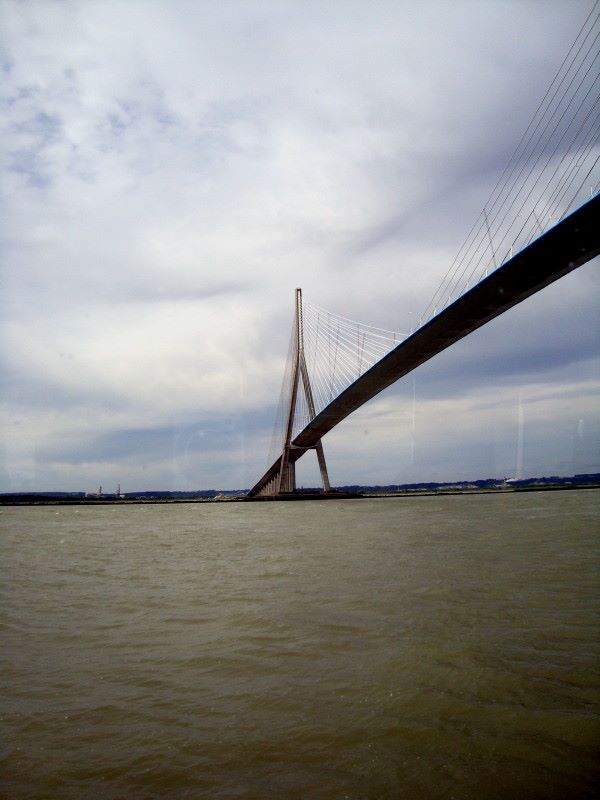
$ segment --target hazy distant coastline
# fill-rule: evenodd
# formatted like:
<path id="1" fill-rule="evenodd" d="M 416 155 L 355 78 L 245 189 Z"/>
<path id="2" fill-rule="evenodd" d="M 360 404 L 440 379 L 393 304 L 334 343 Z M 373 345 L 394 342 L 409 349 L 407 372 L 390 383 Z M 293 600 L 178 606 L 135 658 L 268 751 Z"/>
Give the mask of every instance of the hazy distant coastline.
<path id="1" fill-rule="evenodd" d="M 523 479 L 486 479 L 441 483 L 431 482 L 408 484 L 370 485 L 355 485 L 334 487 L 334 493 L 339 493 L 340 498 L 355 497 L 397 497 L 506 492 L 592 488 L 600 488 L 600 473 L 567 476 L 534 477 Z M 192 491 L 146 491 L 117 494 L 113 493 L 57 492 L 20 492 L 0 494 L 0 505 L 33 505 L 42 504 L 74 505 L 161 503 L 221 502 L 244 501 L 247 490 L 218 490 L 211 489 Z M 319 496 L 319 488 L 304 487 L 296 495 Z"/>

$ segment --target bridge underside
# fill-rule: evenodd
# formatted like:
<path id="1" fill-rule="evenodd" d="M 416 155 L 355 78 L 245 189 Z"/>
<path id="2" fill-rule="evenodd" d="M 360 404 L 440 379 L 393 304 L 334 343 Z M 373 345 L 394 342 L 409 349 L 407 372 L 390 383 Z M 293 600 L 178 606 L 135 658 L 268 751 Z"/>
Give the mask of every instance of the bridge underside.
<path id="1" fill-rule="evenodd" d="M 545 287 L 600 254 L 600 196 L 596 196 L 537 239 L 445 309 L 392 350 L 337 397 L 310 422 L 292 442 L 288 457 L 290 468 L 309 449 L 315 448 L 324 435 L 350 414 L 400 378 L 445 349 Z M 280 456 L 249 492 L 248 497 L 262 494 L 279 479 L 283 456 Z"/>

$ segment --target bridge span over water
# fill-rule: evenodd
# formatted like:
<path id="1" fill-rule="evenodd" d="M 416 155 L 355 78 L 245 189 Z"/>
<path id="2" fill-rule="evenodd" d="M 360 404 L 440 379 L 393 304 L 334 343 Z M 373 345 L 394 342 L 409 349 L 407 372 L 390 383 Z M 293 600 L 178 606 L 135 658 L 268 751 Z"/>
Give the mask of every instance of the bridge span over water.
<path id="1" fill-rule="evenodd" d="M 304 353 L 301 296 L 297 289 L 296 330 L 296 350 L 291 382 L 290 402 L 282 453 L 248 493 L 248 497 L 284 495 L 295 490 L 295 462 L 309 450 L 316 450 L 325 491 L 330 489 L 321 442 L 322 437 L 349 415 L 390 385 L 445 349 L 558 279 L 586 263 L 600 253 L 600 195 L 591 199 L 515 255 L 393 348 L 317 413 Z M 301 380 L 305 391 L 311 419 L 299 433 L 292 438 L 293 417 Z"/>
<path id="2" fill-rule="evenodd" d="M 600 101 L 596 43 L 600 34 L 600 17 L 595 6 L 587 17 L 467 237 L 414 331 L 404 335 L 361 324 L 303 302 L 300 290 L 296 289 L 296 308 L 292 342 L 280 408 L 281 431 L 270 456 L 272 463 L 247 496 L 286 496 L 295 491 L 295 462 L 310 449 L 316 452 L 325 493 L 331 491 L 321 439 L 342 420 L 387 387 L 445 349 L 555 281 L 594 258 L 600 251 L 600 140 Z"/>

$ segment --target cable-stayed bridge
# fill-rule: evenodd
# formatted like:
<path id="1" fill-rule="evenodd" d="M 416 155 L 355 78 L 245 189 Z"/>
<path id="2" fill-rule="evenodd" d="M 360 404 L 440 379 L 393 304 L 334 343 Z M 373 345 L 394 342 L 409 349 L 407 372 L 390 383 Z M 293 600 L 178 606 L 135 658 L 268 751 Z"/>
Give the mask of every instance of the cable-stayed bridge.
<path id="1" fill-rule="evenodd" d="M 303 301 L 300 289 L 296 290 L 294 321 L 269 467 L 248 493 L 248 497 L 284 497 L 295 491 L 295 462 L 310 449 L 316 452 L 325 493 L 331 491 L 322 443 L 323 436 L 360 406 L 424 362 L 600 253 L 600 197 L 598 193 L 600 150 L 599 124 L 600 120 L 598 49 L 600 21 L 596 3 L 561 65 L 488 200 L 414 330 L 400 333 L 361 324 Z"/>

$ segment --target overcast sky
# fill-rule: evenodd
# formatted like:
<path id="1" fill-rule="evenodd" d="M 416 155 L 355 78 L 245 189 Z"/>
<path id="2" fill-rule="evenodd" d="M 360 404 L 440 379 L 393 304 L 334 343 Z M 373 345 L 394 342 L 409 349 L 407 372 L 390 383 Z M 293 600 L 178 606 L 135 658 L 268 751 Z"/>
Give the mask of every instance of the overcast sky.
<path id="1" fill-rule="evenodd" d="M 307 299 L 347 317 L 394 330 L 409 329 L 424 309 L 476 217 L 590 9 L 590 0 L 519 2 L 314 1 L 88 0 L 2 1 L 2 278 L 1 379 L 3 387 L 0 491 L 132 489 L 249 488 L 265 470 L 292 319 L 294 287 L 301 286 Z M 332 484 L 402 482 L 600 471 L 598 259 L 571 274 L 439 356 L 373 400 L 323 440 Z M 299 463 L 299 483 L 315 483 L 311 453 Z"/>

